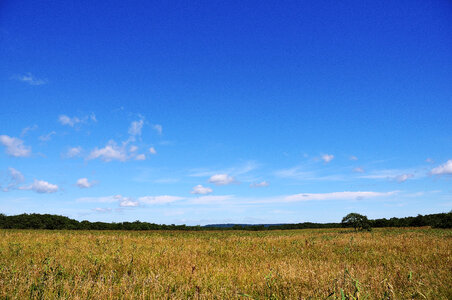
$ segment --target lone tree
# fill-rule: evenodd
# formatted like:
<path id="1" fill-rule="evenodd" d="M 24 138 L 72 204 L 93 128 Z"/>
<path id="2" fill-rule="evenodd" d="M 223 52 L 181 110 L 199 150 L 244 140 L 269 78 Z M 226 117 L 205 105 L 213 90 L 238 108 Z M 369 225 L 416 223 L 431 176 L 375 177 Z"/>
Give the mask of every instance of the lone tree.
<path id="1" fill-rule="evenodd" d="M 366 216 L 356 213 L 350 213 L 343 218 L 341 223 L 343 227 L 352 227 L 356 230 L 354 231 L 361 230 L 366 230 L 370 231 L 371 229 L 370 222 Z"/>

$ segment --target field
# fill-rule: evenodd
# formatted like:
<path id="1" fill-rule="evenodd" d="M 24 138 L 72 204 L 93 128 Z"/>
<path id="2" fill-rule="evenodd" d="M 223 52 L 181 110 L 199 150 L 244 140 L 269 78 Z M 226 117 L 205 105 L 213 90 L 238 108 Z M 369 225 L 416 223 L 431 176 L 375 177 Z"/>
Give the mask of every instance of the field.
<path id="1" fill-rule="evenodd" d="M 316 299 L 452 299 L 452 230 L 445 230 L 425 228 L 402 228 L 398 229 L 375 229 L 371 232 L 356 232 L 340 229 L 328 229 L 249 232 L 245 231 L 160 231 L 140 232 L 118 231 L 50 231 L 28 230 L 0 230 L 0 299 L 51 299 L 55 298 L 76 299 Z"/>

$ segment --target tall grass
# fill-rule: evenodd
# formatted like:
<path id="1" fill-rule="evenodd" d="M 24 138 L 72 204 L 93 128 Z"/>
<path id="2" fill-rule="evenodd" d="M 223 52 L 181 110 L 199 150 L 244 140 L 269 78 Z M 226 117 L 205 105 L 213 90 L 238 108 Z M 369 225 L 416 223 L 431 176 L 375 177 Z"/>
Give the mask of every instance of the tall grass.
<path id="1" fill-rule="evenodd" d="M 51 299 L 55 298 L 76 299 L 269 299 L 452 299 L 452 230 L 416 229 L 378 229 L 371 232 L 356 233 L 337 229 L 297 230 L 283 231 L 253 232 L 238 231 L 194 232 L 156 231 L 152 232 L 0 230 L 0 298 L 28 299 Z"/>

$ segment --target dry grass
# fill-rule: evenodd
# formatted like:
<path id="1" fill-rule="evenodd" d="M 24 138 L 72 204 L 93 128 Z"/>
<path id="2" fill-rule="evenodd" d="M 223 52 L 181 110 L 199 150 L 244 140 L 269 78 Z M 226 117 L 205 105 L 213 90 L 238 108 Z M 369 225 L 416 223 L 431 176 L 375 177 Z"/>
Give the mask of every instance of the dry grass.
<path id="1" fill-rule="evenodd" d="M 415 229 L 377 229 L 370 233 L 356 233 L 335 229 L 256 232 L 234 231 L 210 232 L 128 232 L 0 230 L 0 299 L 55 298 L 84 299 L 88 298 L 103 299 L 262 299 L 452 299 L 452 230 Z"/>

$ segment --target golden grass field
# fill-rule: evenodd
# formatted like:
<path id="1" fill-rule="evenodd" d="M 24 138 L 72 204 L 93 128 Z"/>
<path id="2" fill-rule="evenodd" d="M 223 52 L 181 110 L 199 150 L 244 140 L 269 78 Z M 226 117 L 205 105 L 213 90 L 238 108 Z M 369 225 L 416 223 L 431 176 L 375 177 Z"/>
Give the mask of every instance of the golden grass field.
<path id="1" fill-rule="evenodd" d="M 29 230 L 0 230 L 0 299 L 52 299 L 56 298 L 75 299 L 326 299 L 452 299 L 452 230 L 403 228 L 399 229 L 375 229 L 371 232 L 357 232 L 341 229 L 324 229 L 250 232 L 246 231 L 202 231 L 198 232 L 168 231 L 133 232 L 119 231 L 51 231 Z"/>

